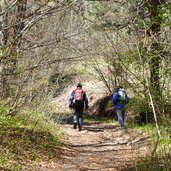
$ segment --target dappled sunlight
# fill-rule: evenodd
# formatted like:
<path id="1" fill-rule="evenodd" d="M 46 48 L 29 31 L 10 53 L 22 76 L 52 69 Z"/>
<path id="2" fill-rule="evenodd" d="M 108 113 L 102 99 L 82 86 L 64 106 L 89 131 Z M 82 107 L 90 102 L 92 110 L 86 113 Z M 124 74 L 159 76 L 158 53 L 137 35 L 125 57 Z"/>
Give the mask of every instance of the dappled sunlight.
<path id="1" fill-rule="evenodd" d="M 73 129 L 72 125 L 63 125 L 66 132 L 68 139 L 66 142 L 66 147 L 71 150 L 74 155 L 68 156 L 66 152 L 63 156 L 63 163 L 62 165 L 64 170 L 68 170 L 72 167 L 74 171 L 87 169 L 88 170 L 107 170 L 109 169 L 118 171 L 132 165 L 148 155 L 149 151 L 149 145 L 150 139 L 144 133 L 126 128 L 125 130 L 121 130 L 116 124 L 109 124 L 96 121 L 95 122 L 85 122 L 82 131 L 78 131 Z M 78 161 L 81 162 L 85 162 L 83 166 L 79 165 L 79 170 L 77 165 Z M 141 146 L 138 146 L 138 143 L 141 143 Z"/>

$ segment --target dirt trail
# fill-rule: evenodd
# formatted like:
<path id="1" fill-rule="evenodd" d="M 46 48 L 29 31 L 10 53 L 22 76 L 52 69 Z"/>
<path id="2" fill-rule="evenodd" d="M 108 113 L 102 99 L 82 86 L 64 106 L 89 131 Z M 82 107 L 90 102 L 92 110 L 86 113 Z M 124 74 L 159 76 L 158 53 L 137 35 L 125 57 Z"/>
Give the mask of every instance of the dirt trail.
<path id="1" fill-rule="evenodd" d="M 62 171 L 89 171 L 93 170 L 100 171 L 119 171 L 129 167 L 135 164 L 149 153 L 149 138 L 142 132 L 136 130 L 128 129 L 120 130 L 117 125 L 111 124 L 104 124 L 96 122 L 92 123 L 85 123 L 84 127 L 82 131 L 74 130 L 72 125 L 65 125 L 64 128 L 68 137 L 66 150 L 65 148 L 62 161 Z"/>

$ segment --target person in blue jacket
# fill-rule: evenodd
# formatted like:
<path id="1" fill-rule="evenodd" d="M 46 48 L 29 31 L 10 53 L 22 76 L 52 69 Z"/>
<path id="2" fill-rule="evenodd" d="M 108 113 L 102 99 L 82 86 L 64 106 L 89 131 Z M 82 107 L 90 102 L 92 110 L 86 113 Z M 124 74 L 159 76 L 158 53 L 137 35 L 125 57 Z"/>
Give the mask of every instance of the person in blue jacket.
<path id="1" fill-rule="evenodd" d="M 125 124 L 125 114 L 126 104 L 127 104 L 129 99 L 127 94 L 125 90 L 124 90 L 122 86 L 118 86 L 117 90 L 113 95 L 112 100 L 115 106 L 116 110 L 117 117 L 120 125 L 120 128 L 124 128 Z"/>

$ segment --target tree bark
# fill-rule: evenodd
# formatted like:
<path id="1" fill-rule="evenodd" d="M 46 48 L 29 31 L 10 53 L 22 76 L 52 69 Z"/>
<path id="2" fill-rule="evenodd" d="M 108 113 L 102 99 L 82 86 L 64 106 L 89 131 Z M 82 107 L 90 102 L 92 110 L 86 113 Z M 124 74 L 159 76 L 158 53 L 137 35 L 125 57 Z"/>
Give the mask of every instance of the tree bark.
<path id="1" fill-rule="evenodd" d="M 6 4 L 7 6 L 6 0 L 1 0 L 0 5 L 0 13 L 2 13 L 2 15 L 0 15 L 0 44 L 1 46 L 5 46 L 7 43 L 8 37 L 8 33 L 6 28 L 8 23 L 8 12 L 6 10 Z"/>
<path id="2" fill-rule="evenodd" d="M 16 78 L 15 74 L 17 70 L 17 65 L 18 57 L 20 53 L 20 49 L 22 34 L 22 30 L 23 30 L 25 26 L 24 21 L 26 13 L 26 10 L 27 0 L 19 0 L 12 4 L 11 6 L 10 2 L 9 2 L 5 0 L 1 0 L 0 5 L 0 13 L 1 11 L 0 20 L 0 41 L 1 49 L 3 54 L 0 63 L 1 61 L 0 68 L 0 86 L 1 90 L 0 94 L 1 98 L 5 98 L 12 95 L 10 94 L 14 92 L 12 91 L 10 84 L 11 80 L 13 80 L 13 82 L 17 82 L 17 78 Z M 12 40 L 8 38 L 9 36 L 9 32 L 12 36 Z M 16 22 L 14 24 L 10 23 L 12 19 Z M 9 10 L 10 6 L 11 8 L 13 5 L 12 11 Z M 12 29 L 9 28 L 13 26 L 13 31 L 12 33 Z M 6 75 L 11 75 L 12 76 L 8 76 Z M 7 14 L 10 13 L 9 15 Z"/>
<path id="3" fill-rule="evenodd" d="M 18 50 L 18 49 L 20 46 L 22 34 L 21 32 L 24 28 L 25 26 L 24 21 L 26 13 L 27 0 L 18 0 L 17 7 L 16 18 L 16 25 L 14 27 L 14 47 L 17 52 Z"/>
<path id="4" fill-rule="evenodd" d="M 159 74 L 160 66 L 161 59 L 157 52 L 159 52 L 160 46 L 156 40 L 158 40 L 160 32 L 161 20 L 158 15 L 158 7 L 164 3 L 166 1 L 164 0 L 151 0 L 150 8 L 151 16 L 151 26 L 148 32 L 149 34 L 153 39 L 151 54 L 152 55 L 150 59 L 150 72 L 151 76 L 150 77 L 150 81 L 151 89 L 156 96 L 156 100 L 154 101 L 159 101 L 160 99 L 161 94 L 160 83 L 160 78 Z"/>
<path id="5" fill-rule="evenodd" d="M 7 89 L 6 83 L 6 79 L 4 75 L 5 71 L 4 63 L 2 61 L 3 57 L 4 59 L 5 53 L 6 52 L 4 52 L 6 48 L 8 40 L 8 30 L 6 28 L 8 24 L 8 12 L 6 10 L 7 4 L 6 0 L 1 0 L 0 5 L 0 14 L 1 12 L 0 19 L 0 45 L 1 49 L 0 49 L 2 53 L 0 64 L 0 98 L 6 97 L 6 93 L 8 88 Z"/>

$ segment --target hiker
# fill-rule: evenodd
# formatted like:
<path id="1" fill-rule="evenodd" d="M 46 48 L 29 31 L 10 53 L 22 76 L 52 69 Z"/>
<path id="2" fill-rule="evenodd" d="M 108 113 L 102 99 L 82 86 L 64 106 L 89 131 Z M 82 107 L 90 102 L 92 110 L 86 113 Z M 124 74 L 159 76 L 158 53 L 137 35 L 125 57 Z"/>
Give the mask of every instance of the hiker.
<path id="1" fill-rule="evenodd" d="M 73 90 L 69 99 L 69 108 L 73 110 L 73 117 L 74 129 L 76 129 L 78 125 L 79 131 L 83 130 L 82 129 L 83 121 L 83 112 L 84 108 L 87 109 L 88 109 L 88 99 L 86 93 L 82 88 L 81 82 L 80 84 L 79 82 L 75 90 Z"/>
<path id="2" fill-rule="evenodd" d="M 112 100 L 115 106 L 116 110 L 117 117 L 120 125 L 121 130 L 122 129 L 124 129 L 125 123 L 125 116 L 126 104 L 127 104 L 129 100 L 128 96 L 126 92 L 123 88 L 122 86 L 118 86 L 117 90 L 113 95 Z"/>

